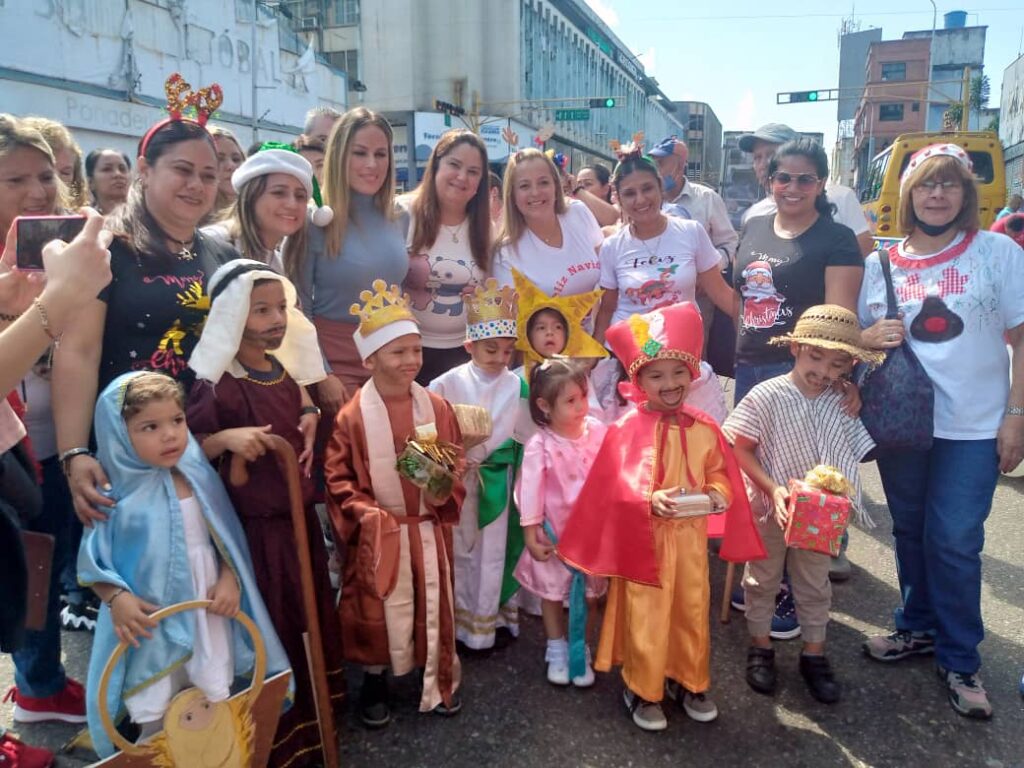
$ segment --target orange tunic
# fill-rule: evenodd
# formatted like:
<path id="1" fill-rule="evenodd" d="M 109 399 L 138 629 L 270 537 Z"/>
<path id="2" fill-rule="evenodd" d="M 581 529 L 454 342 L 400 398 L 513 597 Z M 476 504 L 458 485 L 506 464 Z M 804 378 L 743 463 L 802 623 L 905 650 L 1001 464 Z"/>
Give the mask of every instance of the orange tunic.
<path id="1" fill-rule="evenodd" d="M 438 590 L 441 607 L 441 666 L 450 668 L 455 658 L 454 639 L 454 611 L 450 599 L 452 591 L 452 526 L 458 522 L 464 491 L 462 483 L 456 482 L 451 498 L 438 507 L 427 506 L 435 535 L 434 551 L 427 553 L 418 523 L 425 519 L 419 515 L 421 491 L 406 479 L 400 478 L 408 516 L 398 519 L 408 534 L 414 601 L 414 653 L 416 666 L 423 667 L 427 659 L 427 589 Z M 350 553 L 358 549 L 361 519 L 367 512 L 380 510 L 374 498 L 367 451 L 366 431 L 375 427 L 364 422 L 360 406 L 362 393 L 360 389 L 339 413 L 326 451 L 325 474 L 329 511 L 336 536 L 345 541 Z M 389 665 L 391 661 L 384 602 L 360 586 L 355 570 L 356 558 L 350 556 L 346 561 L 339 611 L 346 660 L 366 665 Z M 384 399 L 397 454 L 401 453 L 413 430 L 413 404 L 410 396 Z M 429 393 L 439 439 L 460 445 L 461 436 L 453 410 L 444 399 Z M 427 581 L 427 572 L 441 572 L 449 582 L 447 590 Z M 427 569 L 424 557 L 437 557 L 437 566 Z"/>
<path id="2" fill-rule="evenodd" d="M 710 594 L 707 549 L 707 518 L 669 519 L 651 515 L 660 587 L 615 578 L 611 579 L 595 666 L 599 671 L 609 671 L 613 665 L 621 665 L 625 686 L 650 702 L 662 700 L 665 678 L 673 679 L 695 694 L 710 688 Z M 722 494 L 730 505 L 734 494 L 717 436 L 710 426 L 697 422 L 686 428 L 686 455 L 677 425 L 670 425 L 663 456 L 664 478 L 656 488 L 680 486 L 703 493 L 712 488 Z M 660 445 L 664 422 L 658 424 L 655 445 Z M 690 476 L 696 488 L 690 489 Z"/>

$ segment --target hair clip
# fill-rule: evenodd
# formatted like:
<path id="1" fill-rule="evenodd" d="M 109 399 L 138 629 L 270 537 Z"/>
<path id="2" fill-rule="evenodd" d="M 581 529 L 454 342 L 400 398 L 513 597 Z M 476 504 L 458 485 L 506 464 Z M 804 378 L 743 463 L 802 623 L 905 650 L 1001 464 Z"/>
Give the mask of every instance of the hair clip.
<path id="1" fill-rule="evenodd" d="M 552 160 L 557 167 L 563 170 L 565 170 L 568 164 L 568 157 L 564 154 L 560 152 L 557 152 L 553 149 L 549 149 L 545 151 L 545 155 Z"/>

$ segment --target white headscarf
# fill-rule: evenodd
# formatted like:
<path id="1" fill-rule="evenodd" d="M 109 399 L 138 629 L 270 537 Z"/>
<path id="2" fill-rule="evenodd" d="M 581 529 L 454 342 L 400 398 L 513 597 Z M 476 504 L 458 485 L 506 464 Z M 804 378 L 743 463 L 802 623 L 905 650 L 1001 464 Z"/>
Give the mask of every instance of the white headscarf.
<path id="1" fill-rule="evenodd" d="M 216 383 L 226 371 L 236 378 L 243 378 L 247 371 L 236 359 L 248 316 L 253 285 L 258 280 L 277 280 L 283 284 L 287 306 L 287 328 L 281 344 L 272 354 L 299 385 L 316 383 L 326 378 L 327 373 L 314 325 L 298 308 L 296 290 L 289 280 L 258 261 L 247 259 L 236 259 L 222 265 L 210 279 L 208 289 L 211 299 L 211 306 L 201 337 L 188 362 L 199 378 Z"/>

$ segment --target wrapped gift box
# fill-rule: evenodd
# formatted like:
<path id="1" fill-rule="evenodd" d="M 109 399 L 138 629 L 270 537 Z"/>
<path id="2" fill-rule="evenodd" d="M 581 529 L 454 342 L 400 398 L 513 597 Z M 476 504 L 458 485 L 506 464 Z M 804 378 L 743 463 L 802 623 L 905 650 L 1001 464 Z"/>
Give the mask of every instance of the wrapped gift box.
<path id="1" fill-rule="evenodd" d="M 704 516 L 714 514 L 714 510 L 712 500 L 707 494 L 695 493 L 683 493 L 674 498 L 676 510 L 675 518 L 683 518 Z"/>
<path id="2" fill-rule="evenodd" d="M 451 493 L 456 478 L 453 460 L 447 457 L 456 455 L 453 447 L 438 443 L 422 444 L 410 440 L 397 459 L 396 468 L 399 474 L 437 499 L 447 498 Z"/>
<path id="3" fill-rule="evenodd" d="M 832 556 L 838 556 L 842 536 L 848 526 L 851 504 L 849 498 L 831 494 L 803 481 L 791 480 L 789 484 L 789 518 L 785 532 L 786 546 L 819 552 Z"/>
<path id="4" fill-rule="evenodd" d="M 473 448 L 484 443 L 491 437 L 493 426 L 490 414 L 486 409 L 480 406 L 461 404 L 452 404 L 462 436 L 464 449 L 467 453 Z"/>

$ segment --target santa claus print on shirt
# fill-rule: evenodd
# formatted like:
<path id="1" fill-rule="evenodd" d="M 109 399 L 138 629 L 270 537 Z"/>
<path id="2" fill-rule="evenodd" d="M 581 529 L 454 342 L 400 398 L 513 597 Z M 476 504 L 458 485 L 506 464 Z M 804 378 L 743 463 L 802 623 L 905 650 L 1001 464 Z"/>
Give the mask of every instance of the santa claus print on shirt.
<path id="1" fill-rule="evenodd" d="M 744 281 L 740 290 L 743 301 L 742 322 L 744 329 L 767 329 L 784 322 L 779 318 L 787 316 L 791 313 L 783 308 L 785 297 L 777 291 L 774 285 L 772 266 L 768 261 L 753 261 L 740 273 Z"/>

